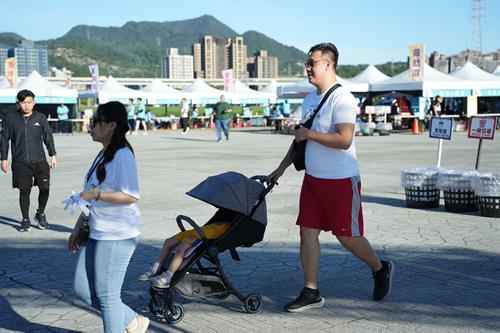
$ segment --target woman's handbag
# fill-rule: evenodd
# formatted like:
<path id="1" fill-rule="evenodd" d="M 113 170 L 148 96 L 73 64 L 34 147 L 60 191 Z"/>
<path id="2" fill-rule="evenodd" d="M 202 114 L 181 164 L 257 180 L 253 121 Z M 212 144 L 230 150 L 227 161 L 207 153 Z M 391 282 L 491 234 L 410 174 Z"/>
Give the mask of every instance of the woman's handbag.
<path id="1" fill-rule="evenodd" d="M 88 219 L 82 219 L 82 222 L 79 230 L 78 239 L 78 244 L 81 246 L 85 245 L 89 238 L 90 230 L 89 223 Z"/>
<path id="2" fill-rule="evenodd" d="M 305 140 L 298 142 L 295 140 L 293 140 L 293 144 L 290 156 L 296 170 L 300 171 L 305 169 L 305 152 L 307 140 Z M 320 103 L 315 110 L 311 116 L 307 121 L 302 124 L 296 125 L 295 129 L 297 130 L 301 127 L 305 127 L 309 129 L 312 127 L 312 124 L 317 114 L 322 107 L 324 103 L 332 92 L 336 89 L 342 85 L 336 84 L 330 88 L 326 93 Z"/>

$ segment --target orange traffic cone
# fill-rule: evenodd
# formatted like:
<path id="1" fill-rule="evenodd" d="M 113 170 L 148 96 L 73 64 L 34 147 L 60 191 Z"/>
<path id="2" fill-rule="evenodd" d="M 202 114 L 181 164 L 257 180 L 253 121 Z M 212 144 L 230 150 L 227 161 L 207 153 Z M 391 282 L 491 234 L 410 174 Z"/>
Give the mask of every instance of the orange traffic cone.
<path id="1" fill-rule="evenodd" d="M 415 134 L 420 134 L 419 127 L 419 122 L 417 118 L 414 118 L 414 120 L 412 126 L 412 133 Z"/>

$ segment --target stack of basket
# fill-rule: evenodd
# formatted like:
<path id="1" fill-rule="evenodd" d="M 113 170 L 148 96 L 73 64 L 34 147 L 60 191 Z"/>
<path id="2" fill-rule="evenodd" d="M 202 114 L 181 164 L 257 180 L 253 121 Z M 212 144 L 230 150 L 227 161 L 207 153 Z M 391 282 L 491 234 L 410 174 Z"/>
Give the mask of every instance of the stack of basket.
<path id="1" fill-rule="evenodd" d="M 375 123 L 361 123 L 360 126 L 361 132 L 363 136 L 371 136 L 375 133 L 374 132 L 376 126 Z"/>
<path id="2" fill-rule="evenodd" d="M 479 198 L 479 205 L 480 215 L 487 217 L 500 217 L 500 174 L 492 173 L 488 174 L 485 173 L 476 175 L 472 179 L 472 186 L 476 194 Z"/>
<path id="3" fill-rule="evenodd" d="M 445 210 L 456 212 L 472 212 L 478 210 L 478 199 L 471 184 L 472 177 L 478 174 L 478 172 L 474 170 L 440 170 L 438 173 L 437 184 L 436 186 L 441 190 L 443 190 L 445 206 Z"/>
<path id="4" fill-rule="evenodd" d="M 381 136 L 385 136 L 389 135 L 393 128 L 392 125 L 392 123 L 386 123 L 380 122 L 376 124 L 376 130 L 379 134 Z"/>
<path id="5" fill-rule="evenodd" d="M 401 184 L 405 189 L 407 207 L 414 208 L 437 208 L 439 205 L 440 191 L 436 186 L 438 173 L 439 169 L 435 167 L 428 167 L 426 168 L 419 168 L 405 169 L 401 170 Z"/>

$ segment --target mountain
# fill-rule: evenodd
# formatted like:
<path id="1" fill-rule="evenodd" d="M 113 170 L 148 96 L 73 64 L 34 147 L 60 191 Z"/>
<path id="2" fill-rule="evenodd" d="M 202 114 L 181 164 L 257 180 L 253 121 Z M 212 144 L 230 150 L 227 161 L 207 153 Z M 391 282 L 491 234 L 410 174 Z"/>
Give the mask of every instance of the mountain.
<path id="1" fill-rule="evenodd" d="M 88 65 L 98 62 L 101 75 L 112 75 L 116 77 L 160 77 L 162 56 L 167 48 L 175 47 L 179 49 L 179 54 L 191 54 L 192 45 L 206 35 L 222 38 L 235 37 L 239 34 L 212 16 L 206 15 L 197 18 L 179 21 L 165 22 L 128 22 L 121 27 L 102 27 L 83 25 L 76 26 L 63 36 L 54 40 L 37 41 L 37 44 L 49 45 L 49 66 L 65 67 L 73 71 L 75 76 L 89 76 Z M 266 49 L 269 55 L 278 57 L 280 73 L 287 75 L 301 72 L 301 68 L 295 64 L 303 61 L 305 54 L 299 50 L 293 47 L 286 46 L 260 33 L 253 31 L 249 31 L 242 34 L 248 47 L 248 56 L 253 55 L 257 50 Z M 0 37 L 0 42 L 12 46 L 16 45 L 21 36 L 9 33 L 2 33 Z"/>
<path id="2" fill-rule="evenodd" d="M 15 33 L 9 32 L 2 32 L 4 33 L 0 33 L 0 44 L 2 44 L 6 46 L 11 47 L 18 44 L 19 42 L 20 41 L 24 39 L 23 37 Z"/>

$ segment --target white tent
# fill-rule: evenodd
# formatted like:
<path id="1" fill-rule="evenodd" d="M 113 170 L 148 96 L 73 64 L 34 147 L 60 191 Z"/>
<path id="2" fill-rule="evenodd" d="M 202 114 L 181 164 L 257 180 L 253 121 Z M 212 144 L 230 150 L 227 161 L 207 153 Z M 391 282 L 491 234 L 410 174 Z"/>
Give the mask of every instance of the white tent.
<path id="1" fill-rule="evenodd" d="M 274 93 L 258 91 L 250 88 L 243 84 L 240 80 L 236 79 L 233 83 L 232 90 L 228 95 L 233 103 L 251 104 L 255 104 L 268 103 L 273 100 L 276 101 L 276 94 Z"/>
<path id="2" fill-rule="evenodd" d="M 124 86 L 119 83 L 110 75 L 107 80 L 99 87 L 98 97 L 99 99 L 99 103 L 106 103 L 110 101 L 119 101 L 125 104 L 128 103 L 129 98 L 136 98 L 141 97 L 145 101 L 144 93 L 138 90 L 131 89 Z"/>
<path id="3" fill-rule="evenodd" d="M 472 63 L 468 61 L 463 66 L 449 74 L 452 76 L 461 79 L 469 81 L 470 86 L 473 91 L 474 95 L 481 96 L 500 96 L 500 77 L 484 71 Z"/>
<path id="4" fill-rule="evenodd" d="M 144 92 L 144 96 L 147 98 L 148 104 L 179 104 L 181 100 L 184 96 L 186 99 L 190 99 L 190 93 L 184 93 L 165 84 L 159 79 L 154 79 L 151 83 L 140 90 L 140 91 Z"/>
<path id="5" fill-rule="evenodd" d="M 498 65 L 492 73 L 493 75 L 500 76 L 500 65 Z"/>
<path id="6" fill-rule="evenodd" d="M 277 81 L 273 79 L 270 83 L 260 90 L 260 92 L 270 93 L 271 95 L 270 103 L 276 103 L 278 89 L 278 85 Z"/>
<path id="7" fill-rule="evenodd" d="M 17 90 L 10 88 L 10 84 L 6 78 L 2 77 L 0 81 L 0 103 L 6 103 L 10 104 L 16 102 L 16 98 Z"/>
<path id="8" fill-rule="evenodd" d="M 216 89 L 208 85 L 202 80 L 198 78 L 190 85 L 181 90 L 181 92 L 190 94 L 191 98 L 193 104 L 206 104 L 215 103 L 219 101 L 221 95 L 228 95 L 228 92 Z"/>
<path id="9" fill-rule="evenodd" d="M 278 99 L 288 99 L 290 103 L 297 102 L 301 103 L 303 98 L 311 92 L 317 88 L 314 85 L 310 84 L 308 78 L 302 80 L 297 82 L 284 85 L 278 87 Z M 349 80 L 344 79 L 337 75 L 337 82 L 349 89 Z"/>
<path id="10" fill-rule="evenodd" d="M 471 95 L 471 85 L 465 81 L 443 73 L 433 68 L 426 63 L 424 66 L 424 74 L 422 80 L 412 81 L 409 76 L 409 69 L 391 78 L 370 85 L 370 91 L 377 92 L 404 91 L 422 91 L 422 95 L 425 97 L 432 97 L 438 95 L 445 97 L 462 97 Z"/>
<path id="11" fill-rule="evenodd" d="M 2 77 L 0 81 L 0 89 L 5 89 L 10 88 L 10 84 L 8 80 L 6 79 L 8 78 Z"/>
<path id="12" fill-rule="evenodd" d="M 36 104 L 57 104 L 61 103 L 70 104 L 77 104 L 78 90 L 65 88 L 49 81 L 40 75 L 37 71 L 34 71 L 20 83 L 16 89 L 12 89 L 16 95 L 18 90 L 26 89 L 31 90 L 35 95 Z"/>
<path id="13" fill-rule="evenodd" d="M 370 65 L 353 78 L 347 80 L 348 82 L 346 86 L 352 92 L 368 92 L 371 84 L 383 81 L 384 80 L 391 78 L 380 71 L 373 65 Z"/>

